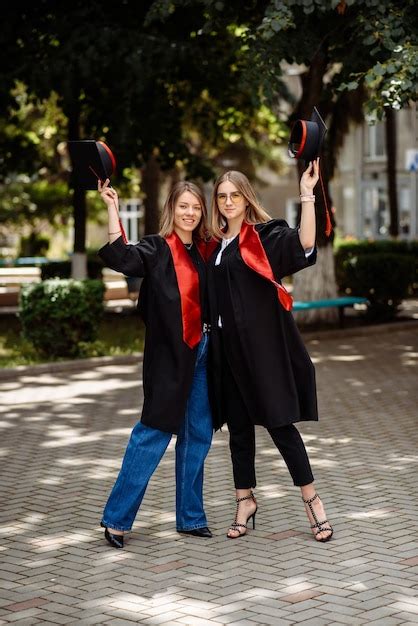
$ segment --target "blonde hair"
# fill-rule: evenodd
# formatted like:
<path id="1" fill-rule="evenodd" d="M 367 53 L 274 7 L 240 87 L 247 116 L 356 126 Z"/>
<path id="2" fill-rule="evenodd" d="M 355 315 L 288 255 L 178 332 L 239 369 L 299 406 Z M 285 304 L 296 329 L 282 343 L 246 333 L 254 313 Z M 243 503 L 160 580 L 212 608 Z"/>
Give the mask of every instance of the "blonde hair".
<path id="1" fill-rule="evenodd" d="M 260 204 L 257 198 L 254 190 L 246 176 L 241 172 L 232 170 L 224 173 L 215 181 L 212 197 L 211 208 L 211 227 L 213 235 L 218 239 L 222 238 L 224 233 L 222 229 L 225 225 L 226 221 L 219 210 L 217 199 L 217 194 L 220 184 L 226 181 L 230 181 L 244 197 L 247 205 L 245 213 L 245 221 L 251 224 L 262 223 L 266 222 L 272 219 Z"/>
<path id="2" fill-rule="evenodd" d="M 187 191 L 191 193 L 196 197 L 200 204 L 202 212 L 200 222 L 193 232 L 193 236 L 205 240 L 208 235 L 208 218 L 206 202 L 203 192 L 196 184 L 188 181 L 179 181 L 171 188 L 164 205 L 160 221 L 160 230 L 159 234 L 163 237 L 171 235 L 174 229 L 174 215 L 176 203 L 181 195 Z"/>

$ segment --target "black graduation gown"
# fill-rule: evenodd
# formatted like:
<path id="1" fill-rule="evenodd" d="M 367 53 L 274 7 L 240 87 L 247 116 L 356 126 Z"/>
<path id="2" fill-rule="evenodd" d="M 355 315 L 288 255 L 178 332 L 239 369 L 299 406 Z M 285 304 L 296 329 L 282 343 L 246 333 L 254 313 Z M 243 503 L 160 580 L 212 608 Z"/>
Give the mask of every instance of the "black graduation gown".
<path id="1" fill-rule="evenodd" d="M 243 261 L 237 236 L 223 251 L 220 266 L 214 266 L 220 244 L 208 262 L 208 286 L 212 328 L 211 341 L 210 376 L 216 402 L 214 409 L 215 429 L 219 428 L 227 419 L 223 398 L 222 371 L 223 353 L 227 358 L 253 423 L 273 428 L 304 420 L 318 420 L 315 375 L 314 368 L 291 313 L 285 310 L 279 301 L 276 287 L 268 280 L 252 269 Z M 289 228 L 285 221 L 276 219 L 262 224 L 257 224 L 255 228 L 277 281 L 315 263 L 316 250 L 307 258 L 299 239 L 298 230 Z M 222 316 L 222 330 L 218 325 L 218 314 Z M 221 340 L 226 350 L 222 351 Z"/>
<path id="2" fill-rule="evenodd" d="M 128 276 L 144 277 L 141 287 L 138 308 L 146 326 L 143 362 L 143 383 L 144 399 L 141 422 L 146 425 L 169 433 L 178 433 L 185 414 L 186 406 L 192 383 L 197 352 L 197 346 L 191 349 L 183 339 L 183 330 L 180 294 L 172 254 L 166 240 L 159 235 L 148 235 L 135 245 L 125 245 L 121 237 L 111 244 L 107 244 L 99 250 L 99 254 L 107 266 Z"/>

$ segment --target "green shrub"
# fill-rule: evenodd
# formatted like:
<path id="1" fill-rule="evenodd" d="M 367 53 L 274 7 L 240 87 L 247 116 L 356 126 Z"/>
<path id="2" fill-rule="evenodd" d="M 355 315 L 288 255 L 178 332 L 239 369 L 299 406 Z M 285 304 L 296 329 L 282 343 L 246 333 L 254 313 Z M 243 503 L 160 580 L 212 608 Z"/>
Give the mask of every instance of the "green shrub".
<path id="1" fill-rule="evenodd" d="M 74 357 L 83 356 L 86 352 L 86 344 L 93 342 L 97 339 L 99 325 L 104 311 L 103 304 L 104 286 L 101 281 L 93 280 L 84 281 L 51 279 L 40 283 L 27 285 L 22 288 L 20 299 L 20 316 L 24 338 L 31 342 L 39 354 L 53 358 L 60 357 Z"/>
<path id="2" fill-rule="evenodd" d="M 55 261 L 43 264 L 41 267 L 41 276 L 42 280 L 45 280 L 53 278 L 70 278 L 71 274 L 71 262 L 69 259 L 64 261 Z M 87 264 L 87 270 L 88 278 L 93 280 L 100 279 L 102 275 L 102 270 L 104 266 L 103 262 L 98 258 L 96 259 L 88 259 Z"/>
<path id="3" fill-rule="evenodd" d="M 415 267 L 411 281 L 410 289 L 412 293 L 418 293 L 418 241 L 390 240 L 369 241 L 363 240 L 341 242 L 338 246 L 335 253 L 336 275 L 337 283 L 341 292 L 345 292 L 347 280 L 345 262 L 361 255 L 390 254 L 399 254 L 415 258 Z"/>
<path id="4" fill-rule="evenodd" d="M 383 253 L 361 254 L 349 257 L 340 264 L 339 287 L 346 294 L 367 297 L 370 303 L 367 316 L 374 321 L 384 321 L 394 318 L 401 302 L 410 294 L 415 270 L 415 259 L 411 256 L 401 254 Z"/>

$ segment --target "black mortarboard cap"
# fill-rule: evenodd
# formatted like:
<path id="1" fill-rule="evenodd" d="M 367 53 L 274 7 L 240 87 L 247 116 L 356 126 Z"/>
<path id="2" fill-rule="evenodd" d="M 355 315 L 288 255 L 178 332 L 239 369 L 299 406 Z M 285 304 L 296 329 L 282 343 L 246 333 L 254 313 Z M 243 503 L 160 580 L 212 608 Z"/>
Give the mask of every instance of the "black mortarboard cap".
<path id="1" fill-rule="evenodd" d="M 106 178 L 110 178 L 114 172 L 116 167 L 116 160 L 110 148 L 103 141 L 85 140 L 68 141 L 68 148 L 70 156 L 72 162 L 74 186 L 88 190 L 97 190 L 98 179 L 104 182 Z"/>
<path id="2" fill-rule="evenodd" d="M 314 107 L 310 120 L 297 120 L 292 129 L 288 146 L 288 152 L 290 157 L 303 160 L 309 162 L 315 159 L 319 156 L 320 152 L 327 128 L 318 110 Z"/>

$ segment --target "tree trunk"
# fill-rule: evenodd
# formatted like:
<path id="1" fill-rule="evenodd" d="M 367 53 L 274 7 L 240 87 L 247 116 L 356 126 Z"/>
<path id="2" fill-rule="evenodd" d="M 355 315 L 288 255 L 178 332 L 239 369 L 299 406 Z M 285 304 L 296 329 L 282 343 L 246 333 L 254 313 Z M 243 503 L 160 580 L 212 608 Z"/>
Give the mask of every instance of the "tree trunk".
<path id="1" fill-rule="evenodd" d="M 72 277 L 78 279 L 83 279 L 87 278 L 87 266 L 86 243 L 86 221 L 87 217 L 86 204 L 86 195 L 84 190 L 79 189 L 75 189 L 73 198 L 74 216 L 74 250 L 72 260 Z"/>
<path id="2" fill-rule="evenodd" d="M 145 211 L 144 228 L 145 234 L 156 234 L 159 230 L 159 202 L 160 180 L 160 167 L 155 154 L 153 154 L 148 160 L 141 170 L 142 176 L 142 181 L 141 186 L 145 194 L 144 207 Z"/>
<path id="3" fill-rule="evenodd" d="M 399 219 L 398 208 L 397 185 L 397 173 L 396 169 L 397 151 L 397 134 L 395 110 L 388 108 L 386 111 L 385 137 L 386 141 L 387 163 L 387 178 L 390 218 L 389 234 L 393 237 L 398 237 L 399 233 Z"/>
<path id="4" fill-rule="evenodd" d="M 73 200 L 74 238 L 74 245 L 71 274 L 72 278 L 82 280 L 87 278 L 86 232 L 87 209 L 86 206 L 86 195 L 85 190 L 76 188 L 72 179 L 69 184 L 74 188 Z M 78 98 L 74 98 L 69 108 L 68 115 L 68 136 L 69 140 L 80 140 L 80 108 Z"/>
<path id="5" fill-rule="evenodd" d="M 328 238 L 325 234 L 325 201 L 330 211 L 332 205 L 329 190 L 328 173 L 325 166 L 327 145 L 324 147 L 321 162 L 321 170 L 323 182 L 324 194 L 320 182 L 315 187 L 316 204 L 316 219 L 318 254 L 317 264 L 296 274 L 293 279 L 294 290 L 292 294 L 295 300 L 305 301 L 336 297 L 337 291 L 332 243 L 333 235 Z M 323 90 L 323 80 L 327 67 L 327 58 L 326 51 L 320 51 L 314 58 L 307 72 L 301 76 L 302 88 L 302 95 L 292 119 L 309 119 L 313 109 L 320 101 Z M 295 313 L 295 319 L 301 324 L 323 322 L 327 323 L 334 322 L 338 319 L 338 312 L 333 309 L 314 309 L 310 311 Z M 298 177 L 300 178 L 307 164 L 298 161 Z"/>
<path id="6" fill-rule="evenodd" d="M 336 297 L 336 285 L 334 257 L 332 244 L 318 248 L 318 257 L 315 265 L 297 273 L 293 278 L 293 290 L 292 295 L 295 301 L 305 301 L 332 298 Z M 334 308 L 328 308 L 326 309 L 314 309 L 307 311 L 299 311 L 294 313 L 295 320 L 300 325 L 318 323 L 316 322 L 335 323 L 338 319 L 338 311 Z"/>

